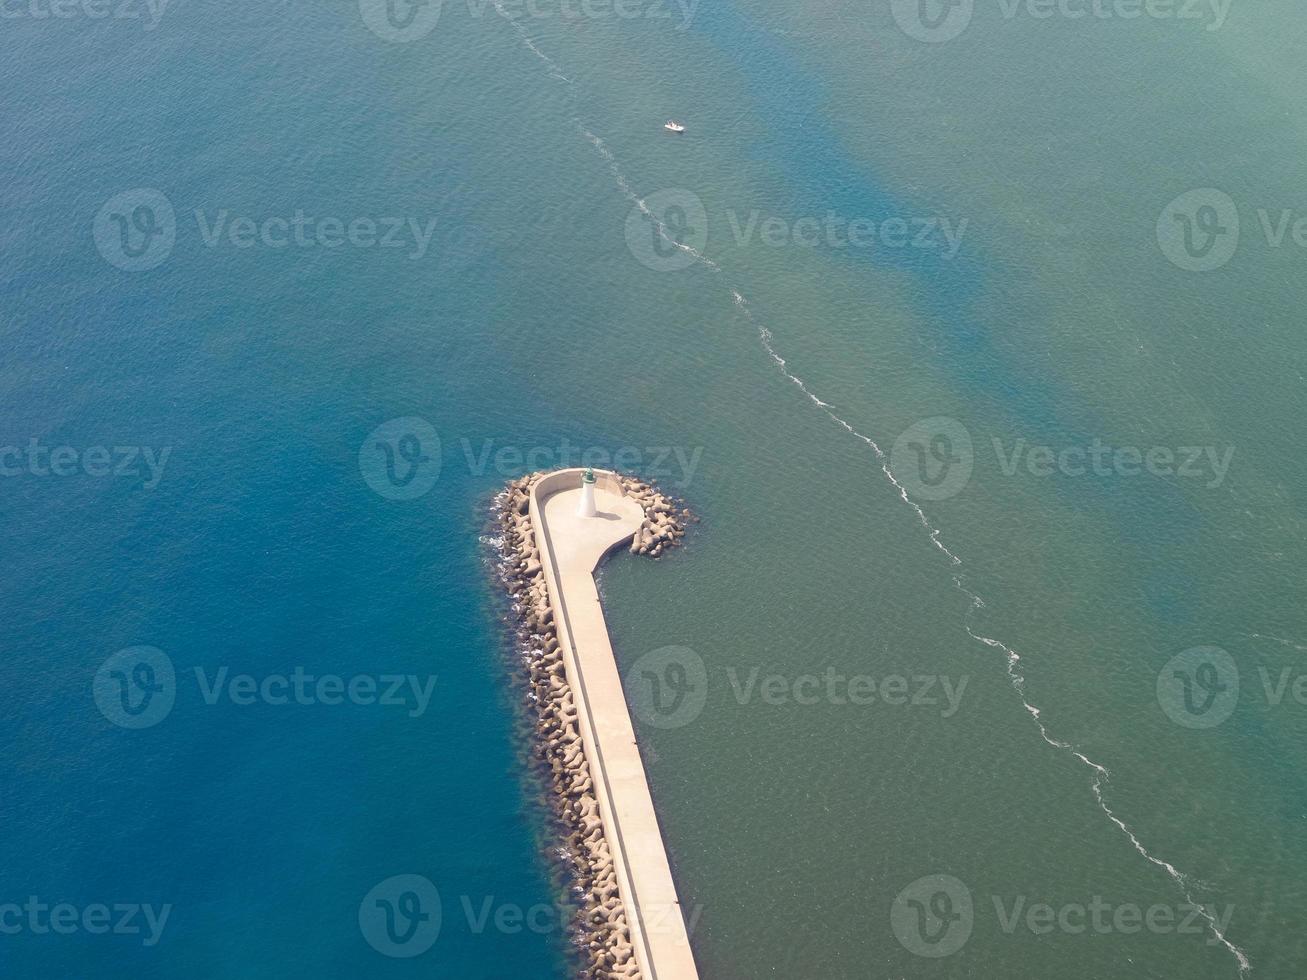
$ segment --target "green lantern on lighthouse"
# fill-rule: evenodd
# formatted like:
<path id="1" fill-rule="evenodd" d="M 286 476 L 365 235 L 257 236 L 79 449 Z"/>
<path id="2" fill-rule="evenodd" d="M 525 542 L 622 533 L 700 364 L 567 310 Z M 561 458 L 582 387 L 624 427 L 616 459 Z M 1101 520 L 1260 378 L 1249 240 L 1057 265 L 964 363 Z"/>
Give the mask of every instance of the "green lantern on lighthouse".
<path id="1" fill-rule="evenodd" d="M 592 468 L 587 467 L 582 476 L 581 485 L 581 496 L 578 508 L 578 516 L 585 518 L 597 517 L 597 509 L 595 499 L 595 488 L 596 478 Z"/>

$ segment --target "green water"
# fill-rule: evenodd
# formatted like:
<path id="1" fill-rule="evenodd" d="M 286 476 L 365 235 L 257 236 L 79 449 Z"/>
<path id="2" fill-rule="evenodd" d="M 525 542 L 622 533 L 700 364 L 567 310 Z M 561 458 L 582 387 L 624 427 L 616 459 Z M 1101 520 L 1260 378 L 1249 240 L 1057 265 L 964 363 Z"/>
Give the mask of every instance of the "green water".
<path id="1" fill-rule="evenodd" d="M 590 377 L 582 411 L 626 444 L 704 447 L 687 495 L 708 522 L 688 551 L 658 565 L 623 558 L 605 573 L 610 618 L 624 666 L 666 643 L 693 647 L 708 668 L 707 705 L 690 725 L 640 730 L 685 906 L 697 911 L 696 946 L 704 976 L 1235 977 L 1244 954 L 1258 976 L 1296 976 L 1305 961 L 1302 744 L 1307 708 L 1289 696 L 1270 704 L 1258 671 L 1303 670 L 1303 365 L 1301 248 L 1269 246 L 1255 209 L 1304 208 L 1301 71 L 1294 52 L 1307 21 L 1290 3 L 1237 6 L 1220 30 L 1174 20 L 1099 22 L 1013 18 L 979 7 L 966 34 L 942 46 L 908 40 L 882 8 L 735 4 L 740 15 L 705 10 L 685 37 L 528 23 L 529 33 L 568 77 L 556 116 L 559 144 L 575 144 L 562 117 L 572 112 L 604 140 L 634 192 L 692 188 L 709 214 L 708 256 L 721 267 L 652 274 L 629 259 L 619 234 L 631 201 L 611 186 L 569 213 L 574 265 L 520 305 L 546 303 L 559 286 L 604 332 L 542 358 L 539 377 Z M 963 422 L 975 444 L 974 473 L 962 493 L 921 505 L 959 567 L 938 549 L 866 444 L 836 424 L 780 373 L 758 341 L 764 324 L 791 373 L 885 451 L 914 422 L 943 415 Z M 729 219 L 755 209 L 787 219 L 826 214 L 967 218 L 966 242 L 953 263 L 734 239 Z M 1234 449 L 1224 477 L 1004 473 L 1018 439 L 1060 450 L 1097 439 L 1110 446 Z M 957 713 L 923 705 L 774 704 L 739 689 L 753 666 L 791 681 L 805 674 L 967 678 Z M 1166 261 L 1155 234 L 1159 213 L 1183 191 L 1214 185 L 1237 199 L 1244 229 L 1240 250 L 1224 269 L 1195 274 Z M 1174 655 L 1201 644 L 1223 647 L 1236 661 L 1244 690 L 1231 717 L 1211 731 L 1178 726 L 1158 705 L 1157 675 Z M 896 938 L 889 910 L 902 887 L 934 873 L 959 878 L 976 903 L 971 938 L 949 957 L 918 957 Z M 1163 906 L 1188 927 L 1077 929 L 1074 908 L 1046 933 L 1003 922 L 1019 906 L 1086 907 L 1098 899 L 1110 906 Z M 1049 744 L 1014 686 L 1004 652 L 973 637 L 993 637 L 1018 653 L 1026 703 L 1039 709 Z M 576 169 L 541 180 L 547 201 L 573 201 Z M 657 140 L 648 125 L 673 114 L 691 123 L 684 141 Z M 606 165 L 581 142 L 575 164 L 587 185 Z M 1208 902 L 1231 949 L 1187 905 Z M 533 111 L 550 114 L 553 100 L 535 93 Z M 986 601 L 978 611 L 952 578 Z"/>

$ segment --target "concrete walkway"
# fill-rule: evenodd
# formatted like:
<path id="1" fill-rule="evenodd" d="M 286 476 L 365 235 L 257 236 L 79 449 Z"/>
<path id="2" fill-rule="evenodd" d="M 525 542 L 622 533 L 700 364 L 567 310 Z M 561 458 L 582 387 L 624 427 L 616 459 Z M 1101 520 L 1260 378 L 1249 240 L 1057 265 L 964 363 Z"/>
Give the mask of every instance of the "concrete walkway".
<path id="1" fill-rule="evenodd" d="M 555 619 L 567 679 L 577 704 L 578 723 L 592 773 L 604 831 L 611 850 L 637 960 L 647 980 L 697 980 L 698 976 L 627 706 L 593 575 L 606 553 L 630 540 L 644 518 L 643 507 L 626 496 L 613 474 L 596 470 L 597 518 L 577 517 L 582 469 L 558 470 L 539 481 L 531 492 L 530 512 Z"/>

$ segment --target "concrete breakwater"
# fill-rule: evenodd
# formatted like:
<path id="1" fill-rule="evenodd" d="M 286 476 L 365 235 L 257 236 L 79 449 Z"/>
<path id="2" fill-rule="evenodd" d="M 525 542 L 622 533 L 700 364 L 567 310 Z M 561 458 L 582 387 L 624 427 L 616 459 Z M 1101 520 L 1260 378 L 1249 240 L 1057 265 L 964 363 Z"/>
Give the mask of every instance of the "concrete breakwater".
<path id="1" fill-rule="evenodd" d="M 548 780 L 552 803 L 564 836 L 562 852 L 580 908 L 575 935 L 585 957 L 584 977 L 688 980 L 697 977 L 679 904 L 676 897 L 593 582 L 592 571 L 606 553 L 630 540 L 630 551 L 658 557 L 682 539 L 689 512 L 646 481 L 611 473 L 595 474 L 599 516 L 586 519 L 577 515 L 582 470 L 566 470 L 548 474 L 537 473 L 512 481 L 496 501 L 501 544 L 500 577 L 512 598 L 534 732 L 533 750 Z"/>

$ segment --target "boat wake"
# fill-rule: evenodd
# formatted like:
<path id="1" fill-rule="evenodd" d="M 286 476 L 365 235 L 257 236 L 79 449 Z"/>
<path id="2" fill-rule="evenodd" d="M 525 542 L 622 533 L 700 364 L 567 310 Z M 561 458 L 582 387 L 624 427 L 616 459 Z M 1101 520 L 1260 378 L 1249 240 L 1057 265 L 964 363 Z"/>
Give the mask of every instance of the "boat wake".
<path id="1" fill-rule="evenodd" d="M 1198 910 L 1216 941 L 1234 955 L 1241 978 L 1252 970 L 1246 953 L 1227 939 L 1212 906 L 1198 901 L 1195 891 L 1209 886 L 1152 853 L 1106 800 L 1104 787 L 1110 780 L 1110 770 L 1086 756 L 1077 746 L 1052 736 L 1042 718 L 1042 712 L 1027 696 L 1024 676 L 1019 669 L 1020 655 L 1001 640 L 976 632 L 972 625 L 975 613 L 987 606 L 983 598 L 968 587 L 961 569 L 964 561 L 943 542 L 942 533 L 891 470 L 886 452 L 876 441 L 858 430 L 811 390 L 805 381 L 791 371 L 775 345 L 772 332 L 755 317 L 743 293 L 726 283 L 736 309 L 757 330 L 761 347 L 781 374 L 834 423 L 868 447 L 881 471 L 905 505 L 912 510 L 932 545 L 950 562 L 952 585 L 970 602 L 963 619 L 964 631 L 974 640 L 1003 654 L 1007 676 L 1015 693 L 1047 745 L 1074 758 L 1090 771 L 1092 795 L 1101 811 L 1122 832 L 1139 855 L 1168 875 L 1189 904 Z M 574 117 L 574 126 L 606 163 L 619 190 L 646 216 L 666 243 L 693 256 L 700 264 L 720 276 L 726 275 L 720 265 L 702 252 L 678 240 L 664 222 L 631 187 L 621 167 L 603 139 Z M 505 13 L 500 0 L 492 0 L 497 11 L 510 23 L 528 49 L 548 68 L 551 76 L 571 85 L 557 64 L 533 42 L 522 25 Z"/>

